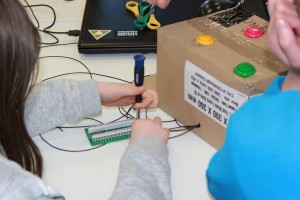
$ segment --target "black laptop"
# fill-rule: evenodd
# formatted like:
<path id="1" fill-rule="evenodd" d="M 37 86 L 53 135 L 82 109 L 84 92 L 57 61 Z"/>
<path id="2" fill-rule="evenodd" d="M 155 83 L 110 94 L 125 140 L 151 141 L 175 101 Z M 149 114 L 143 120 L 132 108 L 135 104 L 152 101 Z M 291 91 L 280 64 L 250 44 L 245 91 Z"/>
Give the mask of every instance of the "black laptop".
<path id="1" fill-rule="evenodd" d="M 96 54 L 97 53 L 143 53 L 156 52 L 157 31 L 146 28 L 140 30 L 135 27 L 133 22 L 136 18 L 133 13 L 126 9 L 125 4 L 130 0 L 86 0 L 84 15 L 78 45 L 78 49 L 80 53 Z M 155 16 L 162 26 L 189 19 L 197 17 L 204 13 L 199 13 L 202 4 L 209 1 L 207 0 L 171 0 L 169 6 L 165 9 L 156 8 Z M 251 0 L 252 6 L 256 9 L 262 7 L 264 0 Z M 266 14 L 265 10 L 260 11 L 265 19 Z M 232 0 L 232 2 L 237 2 L 236 0 Z M 230 0 L 224 0 L 226 1 L 230 2 Z M 261 4 L 257 4 L 258 1 Z"/>

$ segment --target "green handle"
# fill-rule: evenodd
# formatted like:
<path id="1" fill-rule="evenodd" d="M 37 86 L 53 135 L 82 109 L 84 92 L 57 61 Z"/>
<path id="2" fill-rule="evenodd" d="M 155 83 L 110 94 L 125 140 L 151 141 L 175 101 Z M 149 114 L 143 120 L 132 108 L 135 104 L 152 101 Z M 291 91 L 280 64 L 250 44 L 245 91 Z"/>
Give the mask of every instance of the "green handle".
<path id="1" fill-rule="evenodd" d="M 142 15 L 142 17 L 147 13 L 148 13 L 151 7 L 151 6 L 152 5 L 147 2 L 143 2 L 139 3 L 139 13 L 141 17 Z"/>
<path id="2" fill-rule="evenodd" d="M 146 15 L 140 18 L 138 18 L 135 20 L 134 21 L 134 26 L 139 29 L 142 29 L 146 27 L 149 20 L 150 15 L 148 12 Z"/>

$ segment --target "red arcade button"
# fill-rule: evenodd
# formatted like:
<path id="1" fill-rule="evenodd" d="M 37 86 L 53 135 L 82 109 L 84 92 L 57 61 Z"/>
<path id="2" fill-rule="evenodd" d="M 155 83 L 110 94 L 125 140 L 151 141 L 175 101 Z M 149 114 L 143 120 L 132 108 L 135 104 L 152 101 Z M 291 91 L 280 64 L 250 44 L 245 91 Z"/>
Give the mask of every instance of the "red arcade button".
<path id="1" fill-rule="evenodd" d="M 251 38 L 257 38 L 261 37 L 264 33 L 262 29 L 260 27 L 256 26 L 251 26 L 247 28 L 244 31 L 244 35 Z"/>

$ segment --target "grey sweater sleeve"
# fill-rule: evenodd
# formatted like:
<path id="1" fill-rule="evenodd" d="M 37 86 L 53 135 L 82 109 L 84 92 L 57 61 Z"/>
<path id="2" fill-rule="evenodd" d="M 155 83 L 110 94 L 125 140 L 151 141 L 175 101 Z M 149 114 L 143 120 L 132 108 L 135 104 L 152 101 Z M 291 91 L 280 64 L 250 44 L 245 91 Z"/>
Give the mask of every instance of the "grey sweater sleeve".
<path id="1" fill-rule="evenodd" d="M 153 138 L 145 137 L 134 140 L 130 143 L 122 158 L 119 171 L 118 180 L 110 200 L 171 200 L 172 196 L 170 178 L 170 167 L 168 161 L 168 152 L 167 145 L 162 142 Z"/>
<path id="2" fill-rule="evenodd" d="M 30 92 L 26 100 L 24 117 L 26 126 L 29 133 L 32 136 L 48 131 L 67 122 L 74 122 L 80 120 L 85 117 L 99 114 L 102 112 L 101 107 L 101 103 L 98 89 L 95 81 L 93 80 L 82 81 L 68 80 L 53 80 L 41 82 L 34 86 Z"/>
<path id="3" fill-rule="evenodd" d="M 0 154 L 0 199 L 3 200 L 55 200 L 64 200 L 64 197 L 59 194 L 55 189 L 47 185 L 38 177 L 28 172 L 21 168 L 18 164 L 7 159 Z"/>

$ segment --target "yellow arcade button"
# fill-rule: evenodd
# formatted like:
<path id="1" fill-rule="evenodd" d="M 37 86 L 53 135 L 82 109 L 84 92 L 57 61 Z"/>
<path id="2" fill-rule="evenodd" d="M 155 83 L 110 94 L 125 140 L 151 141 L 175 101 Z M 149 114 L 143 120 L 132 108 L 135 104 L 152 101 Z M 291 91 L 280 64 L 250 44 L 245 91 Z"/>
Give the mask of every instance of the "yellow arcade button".
<path id="1" fill-rule="evenodd" d="M 196 42 L 199 44 L 208 46 L 214 44 L 215 41 L 213 37 L 209 35 L 205 34 L 201 34 L 197 37 L 196 38 Z"/>

